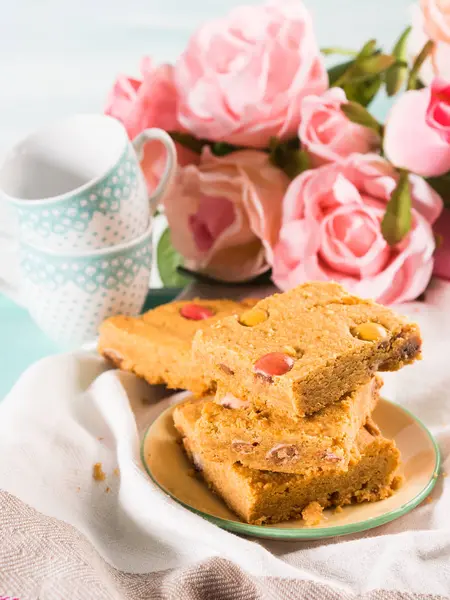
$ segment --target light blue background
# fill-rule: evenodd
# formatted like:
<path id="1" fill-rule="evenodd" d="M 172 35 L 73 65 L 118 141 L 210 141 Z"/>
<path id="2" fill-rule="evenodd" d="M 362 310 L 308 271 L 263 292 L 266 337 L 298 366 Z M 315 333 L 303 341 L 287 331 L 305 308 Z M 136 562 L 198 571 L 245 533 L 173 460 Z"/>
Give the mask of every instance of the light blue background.
<path id="1" fill-rule="evenodd" d="M 0 24 L 0 157 L 10 145 L 32 130 L 57 117 L 76 112 L 89 112 L 102 110 L 107 92 L 118 72 L 137 74 L 140 57 L 146 54 L 154 57 L 156 62 L 173 61 L 185 46 L 191 32 L 204 20 L 224 14 L 232 7 L 244 3 L 238 0 L 14 0 L 2 2 Z M 389 48 L 408 22 L 410 0 L 305 0 L 314 17 L 320 46 L 338 45 L 358 48 L 372 36 Z M 57 351 L 54 345 L 43 337 L 24 311 L 0 296 L 0 398 L 5 394 L 25 367 L 38 358 Z M 385 99 L 380 97 L 372 109 L 381 118 L 388 107 Z M 259 2 L 246 1 L 251 5 Z"/>
<path id="2" fill-rule="evenodd" d="M 151 55 L 158 61 L 173 61 L 184 48 L 191 32 L 204 20 L 225 14 L 230 8 L 246 2 L 237 0 L 11 0 L 1 2 L 0 37 L 0 153 L 12 143 L 32 129 L 53 118 L 75 112 L 101 110 L 109 87 L 118 72 L 137 73 L 140 56 Z M 409 19 L 408 10 L 409 0 L 305 0 L 314 17 L 319 43 L 323 46 L 339 45 L 360 46 L 372 36 L 390 47 Z M 246 0 L 248 5 L 258 3 Z"/>

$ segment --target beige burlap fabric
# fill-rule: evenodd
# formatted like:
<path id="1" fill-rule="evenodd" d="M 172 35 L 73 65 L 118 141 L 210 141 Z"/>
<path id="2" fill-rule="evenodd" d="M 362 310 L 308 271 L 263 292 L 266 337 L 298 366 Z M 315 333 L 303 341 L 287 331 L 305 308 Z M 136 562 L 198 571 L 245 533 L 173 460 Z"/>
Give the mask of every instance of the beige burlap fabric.
<path id="1" fill-rule="evenodd" d="M 445 600 L 444 596 L 415 594 L 378 590 L 358 596 L 335 591 L 328 587 L 312 582 L 271 577 L 253 577 L 248 575 L 238 566 L 222 558 L 212 558 L 187 568 L 146 574 L 129 574 L 118 571 L 104 561 L 84 536 L 71 526 L 55 519 L 44 516 L 6 492 L 0 492 L 0 597 L 7 595 L 24 600 L 216 600 Z"/>

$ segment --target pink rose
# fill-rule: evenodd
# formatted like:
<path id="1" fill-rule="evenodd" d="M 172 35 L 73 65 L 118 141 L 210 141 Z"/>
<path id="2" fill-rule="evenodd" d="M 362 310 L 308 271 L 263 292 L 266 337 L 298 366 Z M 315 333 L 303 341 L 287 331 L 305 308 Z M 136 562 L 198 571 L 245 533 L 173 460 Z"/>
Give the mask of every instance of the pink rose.
<path id="1" fill-rule="evenodd" d="M 412 30 L 408 42 L 408 50 L 409 58 L 411 62 L 415 59 L 427 41 L 431 38 L 436 43 L 430 56 L 425 62 L 420 71 L 420 78 L 428 86 L 436 75 L 450 80 L 450 41 L 448 38 L 450 19 L 448 4 L 434 0 L 424 0 L 422 3 L 422 9 L 418 3 L 412 7 Z"/>
<path id="2" fill-rule="evenodd" d="M 379 137 L 373 130 L 351 122 L 341 110 L 341 105 L 347 102 L 346 94 L 342 88 L 331 88 L 319 96 L 308 96 L 302 101 L 301 108 L 302 119 L 298 131 L 298 135 L 302 143 L 302 147 L 306 149 L 312 160 L 313 166 L 319 166 L 326 163 L 338 161 L 354 153 L 367 153 L 378 148 L 380 142 Z"/>
<path id="3" fill-rule="evenodd" d="M 417 174 L 427 177 L 440 175 L 450 170 L 450 143 L 443 139 L 442 134 L 443 130 L 448 132 L 450 124 L 450 117 L 444 103 L 437 97 L 433 96 L 437 88 L 433 87 L 415 91 L 408 91 L 401 95 L 389 113 L 385 129 L 384 140 L 384 150 L 386 155 L 392 163 L 398 167 L 405 168 Z"/>
<path id="4" fill-rule="evenodd" d="M 448 144 L 450 144 L 450 84 L 441 78 L 435 78 L 432 83 L 430 99 L 426 115 L 426 122 L 429 127 L 440 134 L 441 138 Z"/>
<path id="5" fill-rule="evenodd" d="M 179 131 L 180 127 L 176 117 L 178 100 L 178 96 L 173 77 L 173 68 L 170 64 L 153 67 L 150 57 L 145 57 L 141 63 L 142 80 L 120 76 L 115 83 L 108 97 L 105 112 L 121 121 L 124 125 L 130 138 L 134 138 L 142 131 L 147 128 L 156 127 L 169 131 Z"/>
<path id="6" fill-rule="evenodd" d="M 188 268 L 206 273 L 215 278 L 227 281 L 242 281 L 258 275 L 265 271 L 272 260 L 272 250 L 277 240 L 280 224 L 282 199 L 289 183 L 288 179 L 284 173 L 270 164 L 267 154 L 256 150 L 237 151 L 224 157 L 214 157 L 208 148 L 204 148 L 199 166 L 188 166 L 180 170 L 173 187 L 164 200 L 165 210 L 171 231 L 172 244 L 184 257 Z"/>
<path id="7" fill-rule="evenodd" d="M 395 247 L 390 247 L 382 237 L 380 226 L 386 206 L 395 187 L 398 174 L 389 163 L 377 155 L 354 154 L 341 163 L 333 163 L 305 172 L 292 181 L 283 202 L 282 224 L 278 243 L 274 249 L 273 280 L 283 291 L 308 280 L 337 280 L 358 295 L 374 298 L 381 302 L 388 304 L 415 299 L 425 288 L 431 275 L 435 245 L 431 225 L 437 218 L 442 208 L 442 200 L 423 179 L 414 175 L 410 176 L 413 211 L 412 229 L 404 240 Z"/>
<path id="8" fill-rule="evenodd" d="M 227 17 L 208 22 L 195 33 L 175 67 L 175 77 L 180 95 L 178 119 L 183 126 L 197 137 L 254 147 L 267 147 L 271 136 L 282 138 L 295 137 L 300 121 L 300 102 L 308 94 L 319 94 L 327 88 L 328 82 L 326 71 L 315 38 L 310 15 L 300 0 L 269 0 L 264 6 L 244 6 L 234 9 Z"/>
<path id="9" fill-rule="evenodd" d="M 173 78 L 173 66 L 165 65 L 153 68 L 151 58 L 145 57 L 141 63 L 142 81 L 124 76 L 119 77 L 115 83 L 107 101 L 105 112 L 121 121 L 124 125 L 130 138 L 133 139 L 146 128 L 156 127 L 170 131 L 181 131 L 176 115 L 178 99 L 178 95 Z M 161 143 L 154 141 L 147 143 L 144 148 L 144 155 L 141 165 L 147 182 L 149 193 L 155 189 L 162 175 L 166 160 L 166 150 Z M 176 143 L 179 166 L 184 166 L 188 164 L 199 162 L 199 155 Z"/>
<path id="10" fill-rule="evenodd" d="M 424 28 L 426 33 L 430 39 L 443 42 L 450 43 L 450 3 L 446 0 L 421 0 L 420 4 L 424 18 Z"/>

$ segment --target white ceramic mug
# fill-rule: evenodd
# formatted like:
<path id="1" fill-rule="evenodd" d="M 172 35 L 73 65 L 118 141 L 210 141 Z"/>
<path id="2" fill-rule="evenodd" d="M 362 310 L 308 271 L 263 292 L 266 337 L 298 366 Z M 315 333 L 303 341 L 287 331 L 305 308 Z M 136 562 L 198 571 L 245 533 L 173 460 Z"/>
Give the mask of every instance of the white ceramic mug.
<path id="1" fill-rule="evenodd" d="M 176 170 L 176 149 L 169 135 L 160 129 L 147 129 L 131 143 L 122 124 L 114 118 L 105 115 L 87 114 L 68 117 L 26 137 L 10 151 L 0 169 L 0 197 L 16 208 L 21 239 L 46 250 L 65 251 L 89 251 L 125 243 L 142 235 L 147 229 L 158 202 Z M 149 140 L 156 140 L 163 144 L 167 151 L 166 167 L 158 187 L 149 199 L 144 177 L 139 165 L 143 146 Z"/>
<path id="2" fill-rule="evenodd" d="M 107 248 L 92 251 L 66 253 L 59 251 L 39 249 L 23 240 L 20 245 L 21 269 L 19 292 L 25 300 L 31 316 L 46 335 L 62 346 L 69 347 L 77 347 L 96 338 L 99 326 L 107 317 L 117 314 L 134 315 L 140 312 L 147 296 L 150 276 L 152 257 L 152 246 L 151 241 L 152 227 L 151 223 L 142 235 L 133 240 Z"/>

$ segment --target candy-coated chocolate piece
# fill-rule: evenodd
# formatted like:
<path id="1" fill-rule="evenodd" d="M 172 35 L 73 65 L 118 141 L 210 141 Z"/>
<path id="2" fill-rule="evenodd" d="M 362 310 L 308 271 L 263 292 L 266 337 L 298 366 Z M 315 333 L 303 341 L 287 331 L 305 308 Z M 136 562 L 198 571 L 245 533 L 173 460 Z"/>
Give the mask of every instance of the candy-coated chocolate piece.
<path id="1" fill-rule="evenodd" d="M 211 317 L 215 314 L 210 308 L 193 303 L 184 305 L 180 310 L 180 315 L 187 319 L 196 321 L 206 319 Z"/>
<path id="2" fill-rule="evenodd" d="M 292 369 L 295 360 L 290 356 L 281 352 L 272 352 L 261 357 L 257 360 L 254 366 L 254 369 L 256 373 L 269 377 L 283 375 Z"/>

